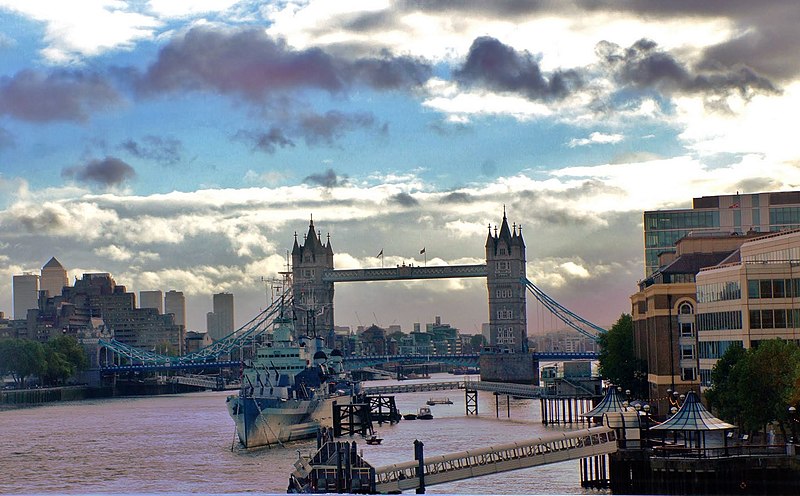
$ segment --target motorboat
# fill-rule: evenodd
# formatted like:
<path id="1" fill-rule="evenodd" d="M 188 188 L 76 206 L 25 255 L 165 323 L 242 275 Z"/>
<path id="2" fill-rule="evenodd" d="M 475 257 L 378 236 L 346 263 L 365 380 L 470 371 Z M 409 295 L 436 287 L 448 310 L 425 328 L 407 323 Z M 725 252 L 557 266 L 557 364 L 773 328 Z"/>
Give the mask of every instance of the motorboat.
<path id="1" fill-rule="evenodd" d="M 429 407 L 427 406 L 422 406 L 424 407 L 420 407 L 417 415 L 417 419 L 426 420 L 433 419 L 433 416 L 431 411 Z"/>

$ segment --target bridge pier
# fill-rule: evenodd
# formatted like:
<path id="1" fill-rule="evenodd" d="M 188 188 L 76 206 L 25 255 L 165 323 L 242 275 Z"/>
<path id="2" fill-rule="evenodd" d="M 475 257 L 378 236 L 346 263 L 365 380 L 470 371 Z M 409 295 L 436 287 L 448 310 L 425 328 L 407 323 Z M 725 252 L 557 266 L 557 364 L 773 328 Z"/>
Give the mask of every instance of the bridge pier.
<path id="1" fill-rule="evenodd" d="M 581 487 L 595 489 L 599 489 L 608 488 L 610 483 L 610 479 L 608 471 L 608 455 L 598 455 L 580 459 L 581 477 Z"/>
<path id="2" fill-rule="evenodd" d="M 468 386 L 468 382 L 465 386 L 465 408 L 467 416 L 472 415 L 478 415 L 478 394 L 476 389 L 473 389 Z"/>

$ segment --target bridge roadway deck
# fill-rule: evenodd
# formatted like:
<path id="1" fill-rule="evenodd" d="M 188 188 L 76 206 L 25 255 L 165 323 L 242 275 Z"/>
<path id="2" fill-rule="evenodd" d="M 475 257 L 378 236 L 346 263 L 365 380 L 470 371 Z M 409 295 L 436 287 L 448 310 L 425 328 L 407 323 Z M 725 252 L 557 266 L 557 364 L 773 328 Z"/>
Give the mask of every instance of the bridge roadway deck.
<path id="1" fill-rule="evenodd" d="M 549 436 L 443 455 L 424 457 L 424 486 L 446 483 L 469 478 L 599 455 L 614 453 L 618 449 L 614 430 L 604 426 L 600 426 L 569 432 L 555 433 Z M 417 472 L 419 462 L 415 460 L 376 468 L 376 488 L 378 493 L 394 493 L 419 487 L 420 482 Z"/>
<path id="2" fill-rule="evenodd" d="M 431 391 L 441 390 L 464 389 L 468 386 L 471 389 L 486 391 L 526 398 L 536 398 L 542 395 L 543 388 L 537 386 L 508 383 L 501 383 L 482 381 L 447 381 L 443 382 L 431 382 L 399 384 L 380 386 L 372 386 L 363 388 L 364 392 L 370 395 L 382 395 L 386 394 Z"/>
<path id="3" fill-rule="evenodd" d="M 403 265 L 395 267 L 381 268 L 348 269 L 328 270 L 324 271 L 322 275 L 322 281 L 327 282 L 385 281 L 392 280 L 424 279 L 479 277 L 486 277 L 488 273 L 486 264 L 470 265 L 421 266 Z"/>

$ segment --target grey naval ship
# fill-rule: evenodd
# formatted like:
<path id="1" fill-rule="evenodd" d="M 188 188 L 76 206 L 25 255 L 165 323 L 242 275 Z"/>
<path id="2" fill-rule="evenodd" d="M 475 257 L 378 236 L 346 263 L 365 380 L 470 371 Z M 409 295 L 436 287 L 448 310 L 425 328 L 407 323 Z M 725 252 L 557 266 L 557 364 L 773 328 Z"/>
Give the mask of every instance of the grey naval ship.
<path id="1" fill-rule="evenodd" d="M 305 336 L 295 340 L 293 321 L 289 318 L 282 316 L 275 319 L 269 341 L 257 349 L 255 358 L 244 363 L 240 393 L 229 396 L 226 401 L 229 414 L 235 422 L 238 438 L 244 447 L 249 448 L 279 444 L 292 440 L 315 437 L 320 427 L 332 427 L 332 403 L 345 404 L 350 403 L 354 395 L 360 394 L 360 384 L 349 379 L 344 369 L 342 352 L 325 348 L 321 338 Z"/>

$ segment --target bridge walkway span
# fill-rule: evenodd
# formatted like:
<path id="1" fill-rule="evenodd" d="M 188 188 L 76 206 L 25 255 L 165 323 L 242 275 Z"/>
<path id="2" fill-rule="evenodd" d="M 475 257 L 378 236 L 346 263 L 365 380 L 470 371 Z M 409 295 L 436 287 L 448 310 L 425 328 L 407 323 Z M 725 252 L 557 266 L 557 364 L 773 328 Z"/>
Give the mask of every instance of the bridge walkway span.
<path id="1" fill-rule="evenodd" d="M 483 381 L 467 381 L 423 382 L 375 386 L 371 386 L 363 388 L 364 392 L 371 395 L 379 395 L 440 390 L 461 389 L 467 388 L 476 390 L 493 392 L 501 394 L 507 394 L 523 398 L 539 398 L 543 393 L 543 388 L 538 386 L 509 383 L 503 383 Z"/>
<path id="2" fill-rule="evenodd" d="M 424 486 L 447 483 L 470 478 L 589 457 L 613 453 L 618 449 L 615 431 L 607 427 L 600 426 L 575 431 L 558 433 L 543 437 L 460 452 L 433 456 L 424 458 Z M 380 493 L 393 493 L 418 488 L 421 482 L 417 474 L 419 462 L 415 460 L 380 467 L 376 467 L 376 490 Z"/>

